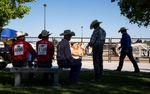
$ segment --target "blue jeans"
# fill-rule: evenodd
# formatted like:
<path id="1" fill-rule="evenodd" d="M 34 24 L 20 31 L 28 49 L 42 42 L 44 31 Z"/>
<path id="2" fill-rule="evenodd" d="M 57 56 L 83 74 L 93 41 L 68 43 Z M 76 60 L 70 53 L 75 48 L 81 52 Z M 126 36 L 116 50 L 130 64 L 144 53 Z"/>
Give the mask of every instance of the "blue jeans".
<path id="1" fill-rule="evenodd" d="M 102 79 L 103 65 L 103 45 L 96 45 L 94 46 L 93 47 L 93 63 L 95 75 L 95 80 L 101 80 Z"/>
<path id="2" fill-rule="evenodd" d="M 69 74 L 69 81 L 78 82 L 78 79 L 80 71 L 82 64 L 81 62 L 72 62 L 64 60 L 61 60 L 57 62 L 59 67 L 66 68 L 71 68 Z"/>
<path id="3" fill-rule="evenodd" d="M 127 55 L 132 63 L 134 67 L 135 71 L 139 71 L 139 68 L 135 60 L 134 59 L 132 52 L 132 47 L 130 46 L 128 51 L 127 53 L 125 48 L 122 48 L 121 53 L 119 60 L 119 65 L 117 69 L 117 70 L 121 70 L 123 66 L 124 60 L 126 56 Z"/>

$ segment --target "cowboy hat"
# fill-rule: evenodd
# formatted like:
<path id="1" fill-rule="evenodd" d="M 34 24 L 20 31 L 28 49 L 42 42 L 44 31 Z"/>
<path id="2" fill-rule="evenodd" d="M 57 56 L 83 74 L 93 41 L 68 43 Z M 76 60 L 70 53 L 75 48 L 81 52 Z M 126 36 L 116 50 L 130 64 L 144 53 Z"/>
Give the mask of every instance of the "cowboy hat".
<path id="1" fill-rule="evenodd" d="M 28 36 L 28 33 L 24 33 L 21 31 L 17 31 L 14 37 L 17 38 L 23 36 Z"/>
<path id="2" fill-rule="evenodd" d="M 71 35 L 71 36 L 75 36 L 75 33 L 72 31 L 68 29 L 69 30 L 64 30 L 64 32 L 60 34 L 60 36 Z"/>
<path id="3" fill-rule="evenodd" d="M 52 34 L 53 33 L 50 33 L 46 30 L 42 30 L 42 31 L 38 36 L 39 39 L 45 38 L 46 37 Z"/>
<path id="4" fill-rule="evenodd" d="M 101 24 L 102 22 L 97 21 L 99 20 L 95 20 L 91 22 L 93 23 L 90 24 L 90 29 L 94 28 L 93 27 L 93 25 L 97 24 Z"/>
<path id="5" fill-rule="evenodd" d="M 119 31 L 118 32 L 118 33 L 122 31 L 129 30 L 127 28 L 123 27 L 121 27 Z"/>

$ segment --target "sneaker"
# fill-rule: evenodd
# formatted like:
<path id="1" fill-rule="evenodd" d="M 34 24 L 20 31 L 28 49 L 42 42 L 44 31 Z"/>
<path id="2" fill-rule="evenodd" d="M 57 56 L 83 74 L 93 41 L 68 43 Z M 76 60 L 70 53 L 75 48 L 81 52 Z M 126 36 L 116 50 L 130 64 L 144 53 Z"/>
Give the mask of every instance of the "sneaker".
<path id="1" fill-rule="evenodd" d="M 100 80 L 92 79 L 91 82 L 100 82 L 102 80 L 98 79 Z"/>
<path id="2" fill-rule="evenodd" d="M 120 71 L 122 70 L 116 69 L 113 71 Z"/>

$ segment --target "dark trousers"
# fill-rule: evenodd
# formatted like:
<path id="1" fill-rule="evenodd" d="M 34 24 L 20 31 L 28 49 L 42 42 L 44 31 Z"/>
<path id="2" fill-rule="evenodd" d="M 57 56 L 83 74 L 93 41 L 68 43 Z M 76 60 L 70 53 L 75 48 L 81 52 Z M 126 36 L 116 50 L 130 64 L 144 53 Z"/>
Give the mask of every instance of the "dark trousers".
<path id="1" fill-rule="evenodd" d="M 81 62 L 73 62 L 64 60 L 60 60 L 57 62 L 59 67 L 64 68 L 71 68 L 69 72 L 69 81 L 78 82 L 78 79 L 81 68 L 82 64 Z"/>
<path id="2" fill-rule="evenodd" d="M 130 46 L 128 51 L 127 53 L 125 48 L 122 48 L 121 53 L 119 60 L 119 65 L 117 69 L 117 70 L 121 70 L 123 66 L 124 60 L 126 56 L 126 54 L 132 63 L 134 68 L 134 71 L 139 71 L 139 68 L 135 60 L 134 59 L 132 52 L 132 47 Z"/>
<path id="3" fill-rule="evenodd" d="M 39 68 L 51 68 L 52 66 L 52 61 L 48 61 L 50 62 L 37 62 L 38 69 Z M 50 73 L 44 73 L 43 78 L 43 80 L 48 80 L 49 74 Z M 51 72 L 50 74 L 53 79 L 53 74 Z"/>
<path id="4" fill-rule="evenodd" d="M 22 60 L 24 61 L 13 61 L 12 65 L 14 66 L 12 67 L 27 67 L 27 64 L 30 63 L 26 60 Z M 29 79 L 32 79 L 34 75 L 34 73 L 29 73 L 28 76 Z M 33 66 L 28 66 L 31 67 Z"/>
<path id="5" fill-rule="evenodd" d="M 93 46 L 93 63 L 95 75 L 95 80 L 101 80 L 102 76 L 103 68 L 103 45 L 95 45 L 97 46 Z"/>

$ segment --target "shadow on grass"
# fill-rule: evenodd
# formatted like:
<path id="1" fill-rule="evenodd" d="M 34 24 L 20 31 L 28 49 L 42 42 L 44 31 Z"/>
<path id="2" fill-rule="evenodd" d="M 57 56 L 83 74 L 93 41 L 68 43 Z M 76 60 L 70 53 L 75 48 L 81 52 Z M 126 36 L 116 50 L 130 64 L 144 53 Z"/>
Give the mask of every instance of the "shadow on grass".
<path id="1" fill-rule="evenodd" d="M 148 94 L 150 89 L 150 82 L 149 73 L 139 73 L 123 72 L 105 71 L 103 73 L 103 78 L 101 82 L 90 82 L 90 81 L 94 76 L 94 72 L 90 70 L 91 71 L 81 71 L 79 79 L 82 83 L 83 84 L 78 85 L 69 85 L 67 81 L 68 81 L 68 77 L 69 71 L 64 71 L 60 74 L 60 78 L 59 83 L 60 81 L 61 86 L 52 86 L 53 81 L 52 81 L 51 77 L 49 77 L 49 81 L 47 83 L 43 83 L 42 76 L 43 78 L 43 74 L 36 73 L 35 76 L 37 77 L 31 80 L 27 78 L 27 74 L 24 74 L 24 78 L 22 82 L 23 82 L 24 86 L 20 87 L 14 87 L 14 74 L 10 73 L 9 70 L 1 70 L 0 73 L 0 94 L 51 94 L 49 93 L 56 94 Z"/>

